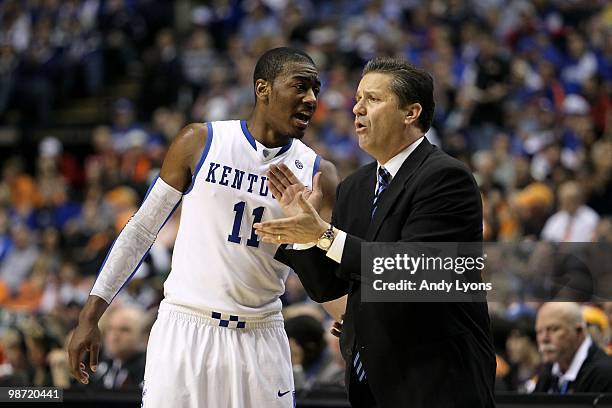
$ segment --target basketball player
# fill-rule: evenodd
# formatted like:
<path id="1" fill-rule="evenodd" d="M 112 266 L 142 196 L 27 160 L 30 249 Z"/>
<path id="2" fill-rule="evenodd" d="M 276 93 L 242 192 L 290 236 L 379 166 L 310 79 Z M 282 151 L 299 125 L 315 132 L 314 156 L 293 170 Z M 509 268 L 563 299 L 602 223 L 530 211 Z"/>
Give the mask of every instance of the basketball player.
<path id="1" fill-rule="evenodd" d="M 252 226 L 256 222 L 285 216 L 268 187 L 266 174 L 270 166 L 285 163 L 306 187 L 323 191 L 325 210 L 330 217 L 337 181 L 335 167 L 320 158 L 300 141 L 316 108 L 320 84 L 317 70 L 311 58 L 303 52 L 287 48 L 277 48 L 264 53 L 256 64 L 254 75 L 255 107 L 248 120 L 191 124 L 181 131 L 170 146 L 159 176 L 153 184 L 140 208 L 115 241 L 93 287 L 69 346 L 69 356 L 72 373 L 81 383 L 88 383 L 89 374 L 81 361 L 85 351 L 89 351 L 89 367 L 96 370 L 100 339 L 98 321 L 114 297 L 135 271 L 167 219 L 182 200 L 181 220 L 173 254 L 171 272 L 164 285 L 165 298 L 160 304 L 158 317 L 151 331 L 147 352 L 142 401 L 145 408 L 170 407 L 293 407 L 295 398 L 288 340 L 284 330 L 280 299 L 289 269 L 273 258 L 279 244 L 261 243 Z M 313 178 L 319 170 L 327 176 Z"/>

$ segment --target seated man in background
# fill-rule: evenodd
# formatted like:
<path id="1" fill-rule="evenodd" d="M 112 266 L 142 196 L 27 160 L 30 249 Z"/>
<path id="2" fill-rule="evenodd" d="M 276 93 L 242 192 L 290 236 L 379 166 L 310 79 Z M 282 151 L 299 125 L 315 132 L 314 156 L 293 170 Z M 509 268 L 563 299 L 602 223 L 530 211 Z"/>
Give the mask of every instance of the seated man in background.
<path id="1" fill-rule="evenodd" d="M 138 308 L 121 306 L 113 310 L 108 319 L 104 332 L 104 351 L 105 357 L 99 364 L 93 378 L 93 385 L 107 389 L 116 390 L 132 390 L 141 388 L 144 376 L 145 360 L 145 349 L 146 343 L 144 335 L 144 329 L 146 321 L 145 313 Z"/>
<path id="2" fill-rule="evenodd" d="M 545 367 L 538 380 L 535 392 L 560 393 L 558 394 L 589 392 L 612 392 L 612 358 L 606 355 L 592 340 L 588 333 L 579 304 L 568 302 L 550 302 L 543 304 L 539 311 L 536 322 L 536 329 L 538 345 Z"/>

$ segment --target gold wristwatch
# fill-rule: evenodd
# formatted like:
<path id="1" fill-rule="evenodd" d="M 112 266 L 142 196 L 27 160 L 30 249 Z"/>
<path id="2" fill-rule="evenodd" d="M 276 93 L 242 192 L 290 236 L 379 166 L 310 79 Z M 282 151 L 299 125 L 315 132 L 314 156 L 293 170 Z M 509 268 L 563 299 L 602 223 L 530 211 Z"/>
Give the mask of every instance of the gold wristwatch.
<path id="1" fill-rule="evenodd" d="M 328 229 L 320 236 L 317 242 L 317 247 L 325 251 L 329 250 L 334 240 L 335 236 L 333 225 L 330 224 Z"/>

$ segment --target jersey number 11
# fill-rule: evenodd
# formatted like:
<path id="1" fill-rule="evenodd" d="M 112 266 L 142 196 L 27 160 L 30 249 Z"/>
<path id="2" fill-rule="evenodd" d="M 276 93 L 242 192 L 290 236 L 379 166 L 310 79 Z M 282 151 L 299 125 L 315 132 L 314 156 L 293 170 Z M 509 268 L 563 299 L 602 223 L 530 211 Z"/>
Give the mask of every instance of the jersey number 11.
<path id="1" fill-rule="evenodd" d="M 240 244 L 241 242 L 241 238 L 239 235 L 242 221 L 246 204 L 244 201 L 242 201 L 235 204 L 234 207 L 235 216 L 232 231 L 228 237 L 228 241 L 233 243 Z M 256 208 L 252 211 L 253 219 L 252 224 L 260 222 L 263 216 L 265 208 L 262 206 Z M 249 238 L 246 242 L 246 246 L 258 247 L 259 243 L 258 238 L 255 232 L 254 228 L 251 228 L 251 234 Z"/>

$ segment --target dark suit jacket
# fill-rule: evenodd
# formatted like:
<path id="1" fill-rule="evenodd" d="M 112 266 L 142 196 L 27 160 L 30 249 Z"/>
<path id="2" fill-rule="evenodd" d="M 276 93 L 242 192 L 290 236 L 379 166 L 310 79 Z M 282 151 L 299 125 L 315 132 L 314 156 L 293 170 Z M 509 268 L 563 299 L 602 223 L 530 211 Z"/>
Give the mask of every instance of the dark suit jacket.
<path id="1" fill-rule="evenodd" d="M 570 383 L 567 392 L 570 393 L 612 393 L 612 357 L 609 356 L 596 345 L 593 343 L 589 349 L 587 357 L 579 371 L 575 381 Z M 552 373 L 552 364 L 549 364 L 544 367 L 543 372 L 540 376 L 536 385 L 535 392 L 548 392 L 556 380 Z"/>
<path id="2" fill-rule="evenodd" d="M 379 407 L 433 408 L 438 407 L 473 408 L 494 406 L 493 388 L 496 364 L 486 303 L 390 303 L 360 302 L 360 273 L 361 243 L 370 241 L 389 242 L 409 241 L 416 242 L 469 242 L 482 241 L 482 209 L 479 191 L 470 171 L 461 163 L 433 146 L 425 139 L 406 160 L 380 199 L 374 218 L 370 220 L 375 187 L 377 166 L 376 161 L 361 168 L 340 183 L 332 218 L 333 225 L 348 233 L 340 265 L 331 260 L 317 247 L 301 251 L 282 249 L 278 255 L 296 271 L 309 295 L 317 302 L 333 300 L 349 293 L 341 340 L 342 353 L 346 361 L 351 362 L 355 341 L 359 346 L 370 387 Z"/>

